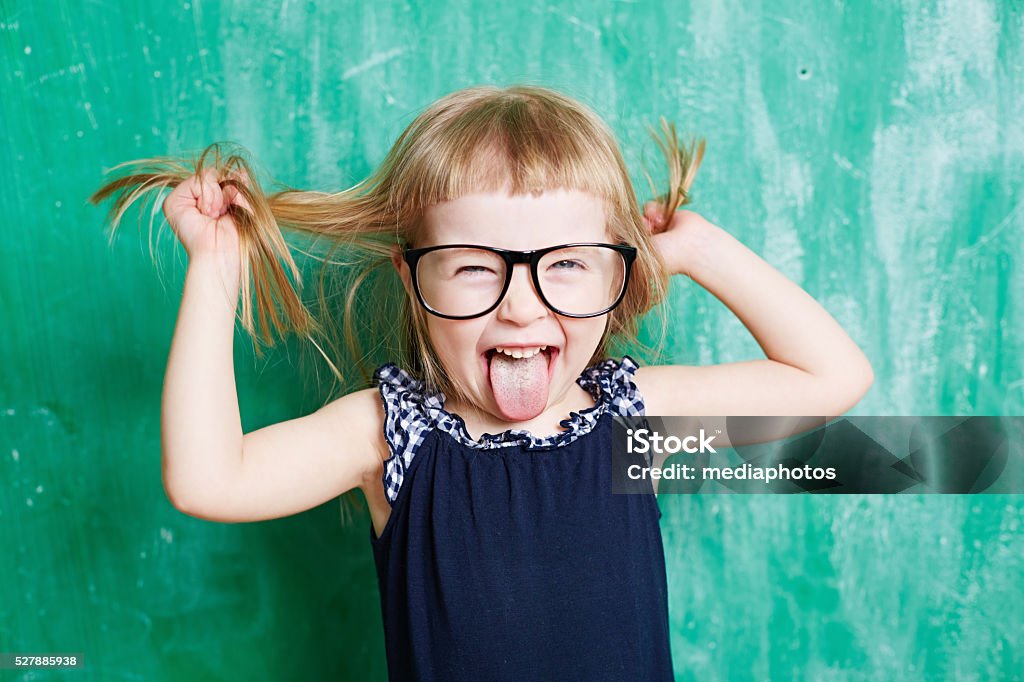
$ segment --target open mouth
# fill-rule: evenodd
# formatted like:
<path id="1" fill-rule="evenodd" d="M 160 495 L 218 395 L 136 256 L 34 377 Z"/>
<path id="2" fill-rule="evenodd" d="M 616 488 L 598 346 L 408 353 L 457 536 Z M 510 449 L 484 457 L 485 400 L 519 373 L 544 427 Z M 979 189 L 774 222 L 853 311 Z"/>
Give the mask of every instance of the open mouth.
<path id="1" fill-rule="evenodd" d="M 520 345 L 515 347 L 503 346 L 493 347 L 482 354 L 481 359 L 497 410 L 507 422 L 522 422 L 531 420 L 541 414 L 547 406 L 555 360 L 560 352 L 556 346 L 532 345 Z"/>
<path id="2" fill-rule="evenodd" d="M 528 359 L 534 356 L 538 353 L 543 353 L 548 354 L 551 350 L 547 345 L 531 347 L 513 347 L 505 348 L 500 346 L 490 349 L 487 353 L 489 357 L 497 353 L 501 353 L 504 355 L 517 359 Z"/>
<path id="3" fill-rule="evenodd" d="M 503 360 L 523 361 L 531 359 L 539 354 L 545 356 L 549 383 L 553 373 L 554 361 L 560 353 L 557 346 L 509 347 L 498 346 L 491 348 L 483 353 L 483 360 L 486 372 L 489 377 L 491 363 L 494 357 L 500 353 Z"/>

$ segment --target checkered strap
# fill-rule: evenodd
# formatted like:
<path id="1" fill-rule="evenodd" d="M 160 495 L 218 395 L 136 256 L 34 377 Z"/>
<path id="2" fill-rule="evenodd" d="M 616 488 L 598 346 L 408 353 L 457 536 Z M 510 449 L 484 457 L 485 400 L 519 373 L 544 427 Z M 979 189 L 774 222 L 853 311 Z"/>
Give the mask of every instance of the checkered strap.
<path id="1" fill-rule="evenodd" d="M 418 447 L 425 439 L 431 425 L 423 404 L 425 392 L 422 383 L 394 364 L 389 363 L 379 368 L 374 375 L 385 406 L 384 434 L 392 455 L 385 461 L 384 482 L 386 495 L 391 505 L 396 500 L 407 470 Z"/>
<path id="2" fill-rule="evenodd" d="M 643 399 L 632 377 L 639 365 L 629 356 L 625 355 L 621 361 L 607 359 L 585 370 L 579 382 L 586 389 L 594 395 L 594 387 L 600 388 L 600 401 L 608 403 L 608 410 L 612 415 L 625 416 L 645 416 L 645 405 Z"/>

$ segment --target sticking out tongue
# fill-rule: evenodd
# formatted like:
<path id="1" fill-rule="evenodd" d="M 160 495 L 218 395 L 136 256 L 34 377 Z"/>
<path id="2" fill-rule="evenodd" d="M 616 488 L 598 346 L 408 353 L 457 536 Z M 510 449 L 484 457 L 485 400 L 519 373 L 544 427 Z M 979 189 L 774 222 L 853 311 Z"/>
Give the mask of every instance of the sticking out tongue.
<path id="1" fill-rule="evenodd" d="M 534 418 L 542 412 L 547 404 L 548 392 L 548 357 L 545 352 L 540 352 L 529 358 L 516 359 L 499 352 L 494 352 L 491 357 L 489 374 L 492 389 L 499 409 L 504 417 L 510 421 L 523 421 Z"/>

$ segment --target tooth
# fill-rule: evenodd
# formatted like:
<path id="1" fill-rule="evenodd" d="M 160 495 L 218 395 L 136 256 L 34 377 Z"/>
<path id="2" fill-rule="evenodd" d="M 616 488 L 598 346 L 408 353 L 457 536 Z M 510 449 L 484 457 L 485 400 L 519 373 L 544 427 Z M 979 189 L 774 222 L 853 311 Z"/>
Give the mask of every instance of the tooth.
<path id="1" fill-rule="evenodd" d="M 517 350 L 512 350 L 512 355 L 513 357 L 518 359 L 523 357 L 523 355 L 521 351 Z"/>

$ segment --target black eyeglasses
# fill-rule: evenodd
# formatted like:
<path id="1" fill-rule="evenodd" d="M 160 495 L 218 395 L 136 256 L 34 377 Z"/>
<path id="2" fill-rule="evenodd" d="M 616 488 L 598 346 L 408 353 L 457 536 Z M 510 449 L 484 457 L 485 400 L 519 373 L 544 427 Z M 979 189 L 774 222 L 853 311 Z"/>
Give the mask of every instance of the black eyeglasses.
<path id="1" fill-rule="evenodd" d="M 470 319 L 484 315 L 495 309 L 506 295 L 511 282 L 514 264 L 529 264 L 533 283 L 543 303 L 556 314 L 573 318 L 599 317 L 614 308 L 623 300 L 637 251 L 635 247 L 621 244 L 573 243 L 526 251 L 517 251 L 477 245 L 459 244 L 404 249 L 404 258 L 411 270 L 413 287 L 420 304 L 430 313 L 446 319 Z"/>

